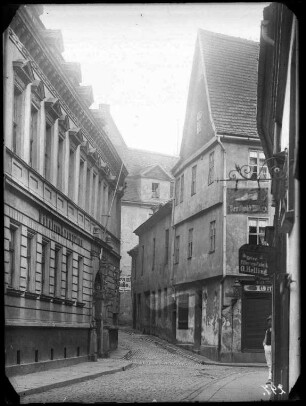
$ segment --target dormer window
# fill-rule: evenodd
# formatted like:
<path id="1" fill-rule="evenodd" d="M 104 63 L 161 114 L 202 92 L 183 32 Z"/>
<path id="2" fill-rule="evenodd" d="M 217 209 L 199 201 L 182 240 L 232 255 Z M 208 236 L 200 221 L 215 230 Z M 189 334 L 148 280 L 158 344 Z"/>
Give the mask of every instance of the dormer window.
<path id="1" fill-rule="evenodd" d="M 197 114 L 197 135 L 201 133 L 202 127 L 202 118 L 203 112 L 201 111 L 200 110 Z"/>
<path id="2" fill-rule="evenodd" d="M 158 198 L 160 197 L 159 184 L 160 183 L 152 183 L 152 198 Z"/>

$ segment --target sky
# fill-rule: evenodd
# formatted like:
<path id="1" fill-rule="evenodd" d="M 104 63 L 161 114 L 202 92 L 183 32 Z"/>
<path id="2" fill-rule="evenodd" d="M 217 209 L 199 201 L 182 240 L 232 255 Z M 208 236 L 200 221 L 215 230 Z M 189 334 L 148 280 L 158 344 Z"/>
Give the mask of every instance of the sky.
<path id="1" fill-rule="evenodd" d="M 90 4 L 44 5 L 44 14 L 40 17 L 46 28 L 61 30 L 64 44 L 63 58 L 68 61 L 81 63 L 82 85 L 92 85 L 94 102 L 90 108 L 97 108 L 100 103 L 109 104 L 112 116 L 123 138 L 128 146 L 178 156 L 183 129 L 192 63 L 198 28 L 229 35 L 259 41 L 261 20 L 263 10 L 269 3 L 251 3 L 206 3 L 114 4 Z"/>

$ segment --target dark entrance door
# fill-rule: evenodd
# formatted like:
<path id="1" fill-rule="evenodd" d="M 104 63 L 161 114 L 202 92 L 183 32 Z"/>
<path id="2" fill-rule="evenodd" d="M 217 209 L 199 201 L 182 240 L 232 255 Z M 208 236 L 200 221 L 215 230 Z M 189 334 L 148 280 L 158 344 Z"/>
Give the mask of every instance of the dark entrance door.
<path id="1" fill-rule="evenodd" d="M 201 337 L 202 317 L 202 290 L 200 290 L 196 292 L 195 301 L 195 319 L 194 340 L 194 344 L 195 348 L 199 349 L 201 344 Z"/>
<path id="2" fill-rule="evenodd" d="M 272 294 L 244 292 L 242 307 L 242 349 L 244 350 L 263 351 L 263 341 L 267 327 L 267 316 L 272 313 Z"/>

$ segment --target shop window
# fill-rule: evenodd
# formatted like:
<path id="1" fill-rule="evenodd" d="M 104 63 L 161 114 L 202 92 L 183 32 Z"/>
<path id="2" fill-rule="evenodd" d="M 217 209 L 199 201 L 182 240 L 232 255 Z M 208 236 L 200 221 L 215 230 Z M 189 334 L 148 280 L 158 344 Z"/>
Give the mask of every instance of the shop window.
<path id="1" fill-rule="evenodd" d="M 152 198 L 159 198 L 160 196 L 160 190 L 159 188 L 160 184 L 158 183 L 152 183 Z"/>
<path id="2" fill-rule="evenodd" d="M 216 221 L 211 221 L 213 222 L 210 222 L 209 236 L 210 242 L 210 248 L 209 252 L 214 252 L 215 250 L 215 246 L 216 228 Z"/>
<path id="3" fill-rule="evenodd" d="M 192 169 L 191 178 L 191 195 L 197 194 L 196 193 L 196 179 L 197 169 L 197 165 L 195 165 L 190 169 Z"/>
<path id="4" fill-rule="evenodd" d="M 178 301 L 178 329 L 188 329 L 188 325 L 189 305 L 189 295 L 187 294 L 183 294 L 179 296 Z"/>
<path id="5" fill-rule="evenodd" d="M 212 184 L 214 181 L 214 151 L 212 151 L 209 155 L 209 164 L 208 181 L 208 185 Z"/>
<path id="6" fill-rule="evenodd" d="M 266 245 L 266 243 L 264 239 L 265 237 L 265 228 L 268 224 L 268 219 L 253 218 L 249 218 L 248 221 L 248 242 L 249 244 L 258 245 Z"/>
<path id="7" fill-rule="evenodd" d="M 193 250 L 193 228 L 191 228 L 190 230 L 189 228 L 188 237 L 188 259 L 191 259 L 192 258 Z"/>

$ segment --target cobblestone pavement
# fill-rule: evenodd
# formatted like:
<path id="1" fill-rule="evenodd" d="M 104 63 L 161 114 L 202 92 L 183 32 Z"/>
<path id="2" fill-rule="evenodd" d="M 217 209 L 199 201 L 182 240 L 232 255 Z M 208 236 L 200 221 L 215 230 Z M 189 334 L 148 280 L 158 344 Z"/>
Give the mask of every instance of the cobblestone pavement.
<path id="1" fill-rule="evenodd" d="M 155 337 L 123 331 L 119 331 L 119 347 L 130 350 L 128 359 L 134 363 L 131 369 L 111 375 L 107 375 L 84 382 L 50 390 L 42 393 L 26 396 L 20 400 L 22 404 L 31 403 L 53 403 L 74 402 L 78 403 L 111 402 L 151 402 L 155 400 L 159 402 L 189 401 L 198 393 L 201 388 L 225 377 L 235 374 L 247 373 L 255 368 L 237 367 L 230 367 L 214 365 L 202 365 L 194 360 L 184 357 L 179 354 L 170 352 L 155 343 Z"/>

